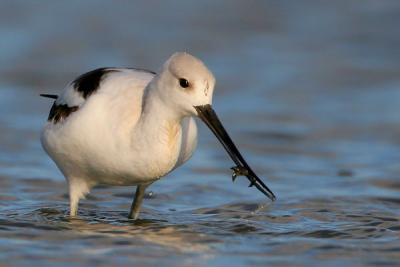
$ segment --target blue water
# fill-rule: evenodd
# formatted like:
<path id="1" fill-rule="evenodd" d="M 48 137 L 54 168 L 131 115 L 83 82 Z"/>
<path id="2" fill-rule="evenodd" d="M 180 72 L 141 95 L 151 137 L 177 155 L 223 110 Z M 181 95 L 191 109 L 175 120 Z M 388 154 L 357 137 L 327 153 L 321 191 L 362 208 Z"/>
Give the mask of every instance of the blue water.
<path id="1" fill-rule="evenodd" d="M 400 37 L 400 5 L 398 1 L 355 1 L 203 1 L 199 2 L 167 1 L 128 2 L 124 1 L 12 1 L 0 3 L 0 249 L 0 266 L 267 266 L 397 266 L 400 260 Z M 80 206 L 79 219 L 69 219 L 67 190 L 64 178 L 40 147 L 39 131 L 46 120 L 51 102 L 38 97 L 38 93 L 57 93 L 71 80 L 83 72 L 102 66 L 128 66 L 157 70 L 174 51 L 187 51 L 201 58 L 214 73 L 217 79 L 214 106 L 227 129 L 250 164 L 278 196 L 273 204 L 241 178 L 232 184 L 229 169 L 233 164 L 217 141 L 205 126 L 200 125 L 200 139 L 197 152 L 189 162 L 149 188 L 140 221 L 128 221 L 127 215 L 134 192 L 130 187 L 103 187 L 95 189 Z"/>

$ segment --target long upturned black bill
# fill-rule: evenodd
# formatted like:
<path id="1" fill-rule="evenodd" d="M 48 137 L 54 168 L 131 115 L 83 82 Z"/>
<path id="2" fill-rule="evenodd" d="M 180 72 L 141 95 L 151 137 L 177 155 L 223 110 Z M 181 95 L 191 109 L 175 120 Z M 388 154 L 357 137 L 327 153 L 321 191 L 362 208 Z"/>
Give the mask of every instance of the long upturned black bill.
<path id="1" fill-rule="evenodd" d="M 247 177 L 250 182 L 250 187 L 254 186 L 260 191 L 272 200 L 275 200 L 275 196 L 273 193 L 254 172 L 247 163 L 242 156 L 226 131 L 223 126 L 215 112 L 212 108 L 212 106 L 208 104 L 209 105 L 194 106 L 201 120 L 208 126 L 224 147 L 227 152 L 237 166 L 232 168 L 234 173 L 232 177 L 234 180 L 236 177 L 236 175 L 243 175 Z"/>

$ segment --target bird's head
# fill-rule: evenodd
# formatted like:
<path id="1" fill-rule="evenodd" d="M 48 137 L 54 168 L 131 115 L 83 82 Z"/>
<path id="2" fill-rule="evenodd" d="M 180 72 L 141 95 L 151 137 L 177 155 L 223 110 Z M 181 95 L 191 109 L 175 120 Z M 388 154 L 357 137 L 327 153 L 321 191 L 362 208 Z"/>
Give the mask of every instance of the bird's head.
<path id="1" fill-rule="evenodd" d="M 198 116 L 210 129 L 220 141 L 236 165 L 232 170 L 234 171 L 233 180 L 238 175 L 245 175 L 250 181 L 250 186 L 254 186 L 271 199 L 274 201 L 275 197 L 271 190 L 264 184 L 252 170 L 242 156 L 229 136 L 212 107 L 212 99 L 215 83 L 215 79 L 213 75 L 203 63 L 202 61 L 186 53 L 174 53 L 166 62 L 159 73 L 152 82 L 160 100 L 175 113 L 181 116 Z"/>
<path id="2" fill-rule="evenodd" d="M 172 55 L 164 64 L 161 71 L 156 77 L 155 81 L 161 98 L 166 104 L 180 113 L 185 116 L 189 116 L 198 115 L 195 106 L 211 105 L 215 83 L 215 79 L 213 75 L 203 63 L 202 61 L 187 53 L 179 52 Z"/>

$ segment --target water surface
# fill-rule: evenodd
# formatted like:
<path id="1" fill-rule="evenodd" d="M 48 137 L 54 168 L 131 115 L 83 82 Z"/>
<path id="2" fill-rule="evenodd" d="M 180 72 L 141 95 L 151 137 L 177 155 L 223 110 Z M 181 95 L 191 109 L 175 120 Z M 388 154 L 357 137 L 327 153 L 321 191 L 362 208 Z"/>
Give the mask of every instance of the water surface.
<path id="1" fill-rule="evenodd" d="M 0 4 L 0 104 L 0 266 L 222 266 L 300 266 L 396 266 L 400 261 L 400 42 L 398 31 L 400 20 L 400 4 L 396 1 L 339 1 L 325 3 L 314 1 L 263 1 L 255 2 L 231 1 L 184 3 L 180 1 L 162 3 L 150 1 L 145 3 L 74 1 L 67 3 L 14 1 Z M 172 52 L 184 50 L 201 57 L 216 75 L 217 83 L 214 105 L 222 120 L 248 161 L 278 197 L 273 204 L 241 177 L 233 184 L 230 179 L 232 162 L 206 127 L 200 125 L 200 140 L 197 152 L 188 163 L 149 188 L 140 221 L 127 220 L 127 214 L 135 191 L 129 187 L 98 187 L 81 203 L 79 218 L 69 219 L 67 187 L 63 177 L 41 148 L 39 140 L 40 129 L 46 120 L 52 102 L 38 97 L 38 93 L 58 93 L 66 83 L 84 71 L 103 66 L 130 66 L 157 70 Z"/>

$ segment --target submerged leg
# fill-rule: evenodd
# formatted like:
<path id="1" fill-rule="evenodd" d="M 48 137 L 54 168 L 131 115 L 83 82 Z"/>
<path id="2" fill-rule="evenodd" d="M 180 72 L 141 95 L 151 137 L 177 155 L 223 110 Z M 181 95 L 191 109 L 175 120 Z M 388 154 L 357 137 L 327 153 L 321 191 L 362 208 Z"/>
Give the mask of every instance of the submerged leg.
<path id="1" fill-rule="evenodd" d="M 88 185 L 84 180 L 78 179 L 68 179 L 69 181 L 69 188 L 70 208 L 70 216 L 74 218 L 77 214 L 78 210 L 79 199 L 84 198 L 86 194 L 90 191 L 90 187 Z"/>
<path id="2" fill-rule="evenodd" d="M 138 218 L 140 211 L 141 206 L 145 192 L 146 188 L 151 184 L 141 184 L 143 185 L 138 185 L 137 187 L 135 196 L 131 206 L 130 212 L 128 218 L 136 220 Z"/>

